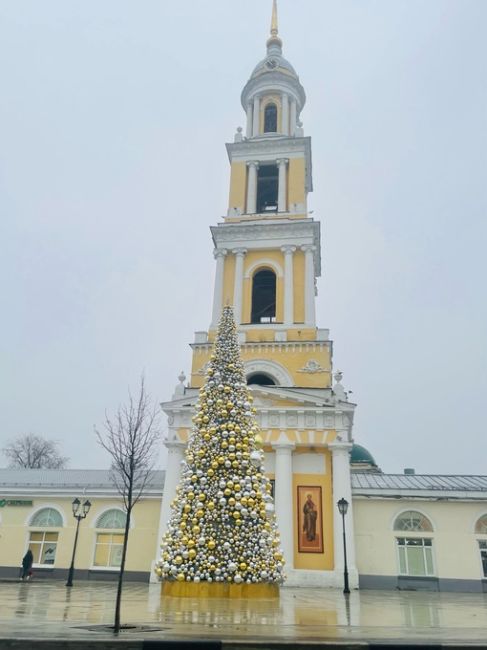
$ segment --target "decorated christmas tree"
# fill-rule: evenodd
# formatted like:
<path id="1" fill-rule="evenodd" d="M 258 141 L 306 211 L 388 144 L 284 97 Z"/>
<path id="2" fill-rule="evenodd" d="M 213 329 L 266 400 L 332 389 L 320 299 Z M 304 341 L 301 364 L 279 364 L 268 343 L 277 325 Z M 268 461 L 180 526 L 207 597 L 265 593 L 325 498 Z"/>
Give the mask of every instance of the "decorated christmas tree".
<path id="1" fill-rule="evenodd" d="M 205 384 L 200 390 L 193 427 L 188 443 L 180 481 L 174 501 L 167 531 L 161 543 L 161 558 L 156 567 L 156 573 L 163 580 L 166 593 L 193 595 L 203 584 L 220 595 L 233 591 L 231 586 L 240 585 L 245 588 L 237 591 L 258 592 L 254 587 L 268 585 L 268 592 L 275 591 L 283 579 L 283 557 L 276 525 L 270 481 L 264 473 L 262 443 L 249 390 L 246 383 L 232 308 L 224 307 L 213 351 L 208 365 Z"/>

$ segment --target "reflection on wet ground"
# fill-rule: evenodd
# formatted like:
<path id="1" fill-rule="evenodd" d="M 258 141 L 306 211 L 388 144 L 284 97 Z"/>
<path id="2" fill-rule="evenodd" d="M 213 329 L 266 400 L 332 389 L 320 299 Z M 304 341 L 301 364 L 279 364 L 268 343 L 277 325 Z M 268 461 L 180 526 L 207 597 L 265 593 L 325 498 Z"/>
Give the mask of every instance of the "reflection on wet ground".
<path id="1" fill-rule="evenodd" d="M 161 598 L 159 585 L 128 583 L 124 590 L 121 622 L 163 628 L 156 632 L 151 632 L 149 637 L 182 639 L 218 638 L 230 641 L 249 640 L 276 642 L 332 640 L 339 641 L 401 640 L 433 642 L 459 641 L 484 643 L 487 636 L 487 594 L 370 591 L 354 592 L 347 598 L 339 591 L 331 590 L 282 588 L 280 600 L 202 600 L 187 598 Z M 100 638 L 100 632 L 90 632 L 82 627 L 112 623 L 116 586 L 112 583 L 78 581 L 70 590 L 61 582 L 0 583 L 0 638 L 94 638 Z"/>

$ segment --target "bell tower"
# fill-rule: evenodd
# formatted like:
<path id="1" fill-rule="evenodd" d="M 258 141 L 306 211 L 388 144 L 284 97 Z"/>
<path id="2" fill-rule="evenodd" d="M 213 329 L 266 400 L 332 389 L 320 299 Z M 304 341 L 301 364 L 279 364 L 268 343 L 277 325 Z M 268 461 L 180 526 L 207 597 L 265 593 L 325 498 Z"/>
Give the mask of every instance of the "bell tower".
<path id="1" fill-rule="evenodd" d="M 276 511 L 290 584 L 341 585 L 343 568 L 341 521 L 335 502 L 344 497 L 349 503 L 347 542 L 351 585 L 356 584 L 349 454 L 351 448 L 354 407 L 341 383 L 341 372 L 332 376 L 332 345 L 328 330 L 317 327 L 315 311 L 316 283 L 321 274 L 320 224 L 308 214 L 308 195 L 312 190 L 311 138 L 305 136 L 300 118 L 307 98 L 295 69 L 283 55 L 283 45 L 278 30 L 277 4 L 274 0 L 265 57 L 256 65 L 240 96 L 247 128 L 238 128 L 233 141 L 226 146 L 230 167 L 229 204 L 225 215 L 211 230 L 216 264 L 211 323 L 208 330 L 196 332 L 193 344 L 191 376 L 187 385 L 183 374 L 171 400 L 161 405 L 168 417 L 168 435 L 165 442 L 169 455 L 160 524 L 159 540 L 166 526 L 179 474 L 179 466 L 190 431 L 193 408 L 204 379 L 222 309 L 233 304 L 248 385 L 251 385 L 264 445 L 267 473 L 274 482 Z"/>

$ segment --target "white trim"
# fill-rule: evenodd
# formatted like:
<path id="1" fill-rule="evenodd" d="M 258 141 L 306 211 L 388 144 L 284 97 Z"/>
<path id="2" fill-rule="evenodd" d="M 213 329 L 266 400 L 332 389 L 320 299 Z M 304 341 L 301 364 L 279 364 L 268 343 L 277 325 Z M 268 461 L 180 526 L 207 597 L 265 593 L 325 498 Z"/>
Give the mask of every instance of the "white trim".
<path id="1" fill-rule="evenodd" d="M 50 528 L 58 530 L 62 528 L 66 527 L 66 518 L 64 512 L 57 504 L 47 503 L 38 506 L 28 515 L 24 525 L 29 528 L 34 528 L 43 530 L 47 528 Z M 47 508 L 52 509 L 58 512 L 61 516 L 63 522 L 61 527 L 53 526 L 37 526 L 31 525 L 31 521 L 38 512 Z"/>
<path id="2" fill-rule="evenodd" d="M 246 376 L 257 373 L 264 373 L 273 379 L 278 386 L 285 386 L 289 387 L 293 386 L 292 378 L 284 366 L 276 362 L 262 359 L 254 359 L 244 363 L 244 371 Z"/>
<path id="3" fill-rule="evenodd" d="M 264 268 L 269 267 L 274 271 L 277 277 L 282 278 L 283 276 L 283 269 L 278 263 L 273 260 L 267 258 L 263 258 L 253 263 L 245 272 L 244 278 L 249 279 L 254 276 L 254 271 L 260 267 Z"/>

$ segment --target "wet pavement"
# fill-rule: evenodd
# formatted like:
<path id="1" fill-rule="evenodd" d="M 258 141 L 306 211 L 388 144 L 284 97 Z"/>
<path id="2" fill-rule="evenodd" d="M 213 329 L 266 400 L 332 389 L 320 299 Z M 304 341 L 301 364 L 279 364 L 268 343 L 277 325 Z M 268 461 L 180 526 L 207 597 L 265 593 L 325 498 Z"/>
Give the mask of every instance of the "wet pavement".
<path id="1" fill-rule="evenodd" d="M 142 639 L 161 640 L 222 640 L 224 647 L 251 647 L 270 648 L 279 643 L 294 647 L 310 644 L 344 645 L 348 647 L 366 647 L 370 644 L 401 643 L 418 644 L 421 648 L 430 644 L 462 646 L 477 645 L 487 648 L 487 594 L 371 591 L 354 592 L 347 598 L 338 590 L 282 588 L 279 601 L 261 600 L 248 601 L 215 599 L 203 600 L 187 598 L 161 598 L 159 585 L 129 583 L 123 588 L 122 623 L 147 627 L 123 631 L 115 647 L 143 648 Z M 96 641 L 104 642 L 99 647 L 108 648 L 107 640 L 114 637 L 104 626 L 112 623 L 116 589 L 115 583 L 75 581 L 73 588 L 66 588 L 62 582 L 0 583 L 0 647 L 33 647 L 33 639 L 53 641 L 43 647 L 60 647 L 54 640 L 70 640 L 69 647 L 97 647 Z"/>

